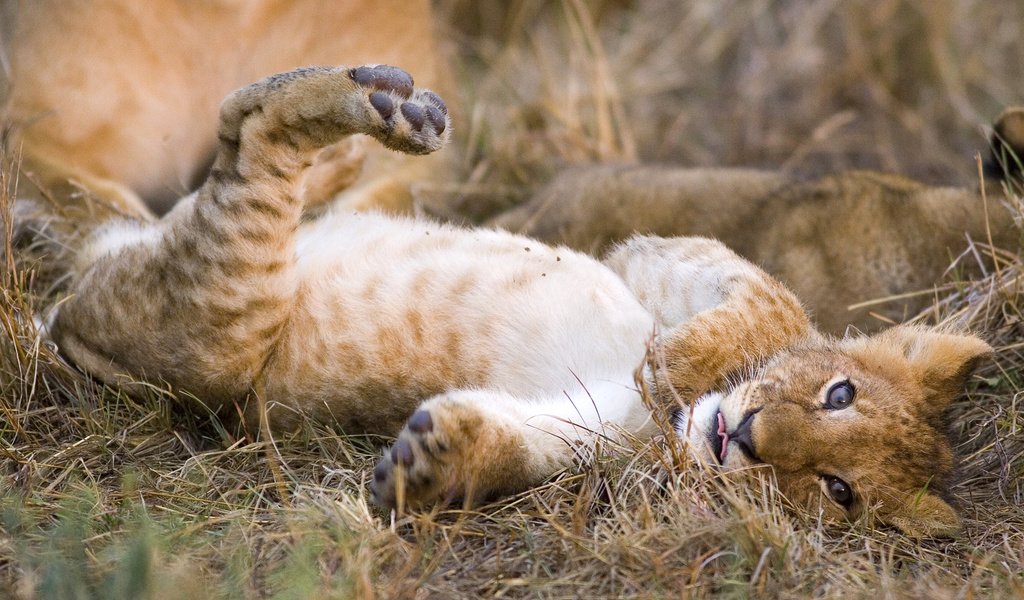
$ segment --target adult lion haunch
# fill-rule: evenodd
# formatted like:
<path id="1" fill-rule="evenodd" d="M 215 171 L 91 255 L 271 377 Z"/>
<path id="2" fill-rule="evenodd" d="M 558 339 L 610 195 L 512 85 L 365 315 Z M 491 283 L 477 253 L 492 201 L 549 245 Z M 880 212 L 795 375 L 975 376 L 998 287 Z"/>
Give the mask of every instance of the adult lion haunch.
<path id="1" fill-rule="evenodd" d="M 16 126 L 17 138 L 10 148 L 23 153 L 23 172 L 59 202 L 69 203 L 85 193 L 123 213 L 150 216 L 152 208 L 162 213 L 201 183 L 217 149 L 217 108 L 227 93 L 258 78 L 301 66 L 344 62 L 402 64 L 414 71 L 419 82 L 442 93 L 449 92 L 445 61 L 434 36 L 431 6 L 427 0 L 400 2 L 341 2 L 317 0 L 216 0 L 197 2 L 182 0 L 99 0 L 84 2 L 3 0 L 0 4 L 0 35 L 5 69 L 0 70 L 0 92 L 7 92 L 7 120 Z M 410 184 L 445 172 L 443 156 L 414 161 L 356 137 L 322 155 L 305 180 L 310 203 L 331 199 L 339 191 L 349 207 L 410 210 Z M 20 186 L 20 195 L 37 193 L 27 181 Z M 85 212 L 93 222 L 99 206 Z"/>

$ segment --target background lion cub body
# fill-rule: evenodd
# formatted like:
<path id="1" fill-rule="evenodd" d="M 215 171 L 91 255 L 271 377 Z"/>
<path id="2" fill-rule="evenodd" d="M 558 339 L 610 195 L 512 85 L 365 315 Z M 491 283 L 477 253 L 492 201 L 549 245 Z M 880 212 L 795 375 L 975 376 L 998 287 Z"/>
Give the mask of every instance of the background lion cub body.
<path id="1" fill-rule="evenodd" d="M 971 241 L 1013 251 L 1018 247 L 1020 234 L 1013 217 L 1017 209 L 1004 201 L 1002 181 L 987 180 L 987 205 L 977 189 L 928 186 L 900 176 L 866 171 L 841 173 L 810 181 L 794 181 L 783 174 L 743 169 L 692 169 L 648 166 L 626 167 L 605 166 L 570 170 L 556 177 L 526 204 L 498 217 L 495 224 L 536 238 L 598 254 L 634 233 L 665 235 L 704 235 L 715 237 L 782 280 L 811 308 L 815 322 L 827 332 L 842 333 L 849 324 L 866 331 L 879 329 L 885 319 L 901 323 L 931 303 L 934 295 L 929 293 Z M 959 269 L 977 269 L 977 259 L 984 251 L 960 262 Z M 897 300 L 849 309 L 855 304 L 893 297 Z"/>

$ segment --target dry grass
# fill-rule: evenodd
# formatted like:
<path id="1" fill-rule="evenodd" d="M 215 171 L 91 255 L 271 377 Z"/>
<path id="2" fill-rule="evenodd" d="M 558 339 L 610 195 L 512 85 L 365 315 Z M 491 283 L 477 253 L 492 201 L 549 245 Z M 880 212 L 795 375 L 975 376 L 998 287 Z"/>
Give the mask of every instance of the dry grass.
<path id="1" fill-rule="evenodd" d="M 917 542 L 868 522 L 834 526 L 788 510 L 765 476 L 753 488 L 690 464 L 665 440 L 627 448 L 602 448 L 595 462 L 569 470 L 539 489 L 472 511 L 453 510 L 392 520 L 367 505 L 366 486 L 380 440 L 342 437 L 315 424 L 273 444 L 237 438 L 209 416 L 182 409 L 177 399 L 159 389 L 134 397 L 89 382 L 37 339 L 30 317 L 52 299 L 44 269 L 16 263 L 9 247 L 3 250 L 0 356 L 0 596 L 21 598 L 600 597 L 1024 597 L 1024 374 L 1023 267 L 1015 248 L 1001 255 L 998 271 L 977 282 L 953 284 L 925 319 L 955 318 L 986 334 L 999 352 L 954 411 L 955 432 L 963 458 L 960 497 L 967 527 L 959 539 Z M 444 6 L 459 10 L 457 40 L 464 59 L 462 144 L 472 202 L 497 199 L 474 216 L 513 200 L 562 164 L 593 161 L 668 160 L 690 164 L 753 164 L 812 172 L 856 166 L 884 167 L 932 180 L 973 182 L 972 151 L 984 142 L 977 129 L 1003 104 L 1023 100 L 1024 17 L 1021 6 L 988 2 L 729 2 L 543 3 L 539 1 L 452 3 Z M 0 213 L 9 227 L 9 196 L 0 193 Z M 979 244 L 963 260 L 991 250 Z"/>

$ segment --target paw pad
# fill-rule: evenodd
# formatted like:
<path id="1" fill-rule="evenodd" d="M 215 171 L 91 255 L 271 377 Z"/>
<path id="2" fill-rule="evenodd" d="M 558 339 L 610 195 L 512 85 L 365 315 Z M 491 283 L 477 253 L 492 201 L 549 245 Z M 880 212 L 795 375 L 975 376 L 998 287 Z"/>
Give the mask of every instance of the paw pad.
<path id="1" fill-rule="evenodd" d="M 401 438 L 396 442 L 391 451 L 391 460 L 393 464 L 401 464 L 407 467 L 411 466 L 413 463 L 415 458 L 411 444 L 409 440 L 405 438 Z"/>
<path id="2" fill-rule="evenodd" d="M 419 433 L 426 433 L 432 431 L 433 427 L 433 420 L 429 412 L 425 410 L 417 410 L 408 420 L 407 425 L 411 431 Z"/>
<path id="3" fill-rule="evenodd" d="M 382 118 L 386 120 L 390 118 L 394 111 L 394 104 L 390 97 L 385 93 L 378 91 L 376 91 L 370 94 L 369 99 L 370 104 L 376 109 Z"/>
<path id="4" fill-rule="evenodd" d="M 414 82 L 412 76 L 402 69 L 386 65 L 378 65 L 376 66 L 363 66 L 353 69 L 350 73 L 351 78 L 360 85 L 378 90 L 395 92 L 406 99 L 413 93 Z"/>
<path id="5" fill-rule="evenodd" d="M 403 115 L 414 131 L 420 131 L 425 123 L 426 117 L 424 109 L 416 104 L 406 102 L 401 105 L 400 109 Z"/>
<path id="6" fill-rule="evenodd" d="M 384 483 L 391 473 L 391 467 L 386 461 L 380 461 L 375 467 L 373 471 L 374 482 L 378 485 Z"/>
<path id="7" fill-rule="evenodd" d="M 442 98 L 432 91 L 426 90 L 422 94 L 423 99 L 430 103 L 440 111 L 444 115 L 448 115 L 448 110 Z"/>
<path id="8" fill-rule="evenodd" d="M 425 109 L 427 119 L 433 127 L 436 134 L 441 134 L 446 127 L 445 118 L 441 111 L 432 106 L 427 106 Z"/>

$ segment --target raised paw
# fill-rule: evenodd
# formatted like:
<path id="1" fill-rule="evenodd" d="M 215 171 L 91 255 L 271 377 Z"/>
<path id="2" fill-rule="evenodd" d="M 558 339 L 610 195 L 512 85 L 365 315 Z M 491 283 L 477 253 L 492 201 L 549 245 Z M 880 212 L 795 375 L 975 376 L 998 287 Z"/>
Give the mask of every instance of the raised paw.
<path id="1" fill-rule="evenodd" d="M 381 141 L 387 146 L 410 153 L 424 153 L 432 151 L 444 143 L 449 124 L 446 105 L 438 95 L 428 90 L 416 90 L 412 76 L 399 68 L 385 65 L 356 67 L 350 71 L 350 76 L 357 84 L 370 91 L 367 100 L 387 126 L 389 132 Z"/>
<path id="2" fill-rule="evenodd" d="M 412 76 L 395 66 L 370 65 L 353 68 L 309 67 L 274 75 L 235 92 L 222 104 L 219 136 L 226 149 L 249 148 L 260 153 L 260 144 L 265 142 L 292 147 L 300 151 L 312 151 L 331 145 L 352 134 L 368 134 L 392 149 L 413 154 L 425 154 L 440 149 L 448 139 L 450 124 L 444 102 L 432 91 L 415 88 Z M 256 143 L 240 144 L 243 133 L 254 136 Z"/>
<path id="3" fill-rule="evenodd" d="M 460 493 L 459 478 L 453 459 L 459 454 L 452 449 L 453 440 L 449 438 L 442 423 L 436 423 L 429 409 L 419 409 L 411 416 L 395 443 L 378 463 L 373 472 L 372 494 L 375 502 L 386 508 L 418 507 L 452 499 Z"/>

